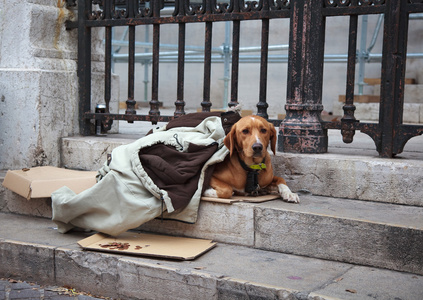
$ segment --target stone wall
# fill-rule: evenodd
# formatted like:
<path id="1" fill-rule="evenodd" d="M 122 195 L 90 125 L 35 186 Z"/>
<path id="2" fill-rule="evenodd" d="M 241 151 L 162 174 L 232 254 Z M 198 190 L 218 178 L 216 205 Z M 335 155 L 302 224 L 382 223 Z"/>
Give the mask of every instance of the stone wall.
<path id="1" fill-rule="evenodd" d="M 78 114 L 77 55 L 77 30 L 66 30 L 63 22 L 76 17 L 77 12 L 66 8 L 65 0 L 0 0 L 0 156 L 0 169 L 14 169 L 44 165 L 60 166 L 60 138 L 79 134 Z M 102 30 L 93 31 L 93 106 L 101 101 L 103 86 L 103 75 L 100 73 L 104 67 L 101 41 L 103 37 Z M 117 101 L 117 88 L 114 97 Z M 116 111 L 118 105 L 114 105 Z"/>

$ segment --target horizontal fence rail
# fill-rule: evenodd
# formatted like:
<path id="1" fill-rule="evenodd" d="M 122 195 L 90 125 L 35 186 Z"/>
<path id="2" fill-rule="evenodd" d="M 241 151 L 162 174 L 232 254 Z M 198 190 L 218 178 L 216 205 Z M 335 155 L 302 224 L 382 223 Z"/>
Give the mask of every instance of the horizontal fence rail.
<path id="1" fill-rule="evenodd" d="M 288 64 L 287 98 L 285 107 L 286 115 L 285 120 L 268 120 L 279 127 L 278 150 L 288 152 L 311 153 L 327 153 L 328 140 L 327 129 L 340 129 L 345 143 L 351 143 L 357 129 L 371 136 L 381 157 L 392 157 L 401 152 L 408 139 L 423 133 L 423 126 L 403 124 L 404 81 L 406 64 L 409 15 L 423 12 L 423 0 L 264 0 L 254 1 L 232 0 L 174 0 L 67 0 L 68 5 L 78 5 L 78 21 L 66 23 L 69 29 L 76 28 L 78 32 L 78 67 L 80 110 L 80 130 L 83 135 L 93 134 L 94 120 L 101 121 L 106 129 L 110 130 L 113 120 L 140 121 L 149 121 L 155 124 L 160 121 L 166 122 L 185 114 L 184 82 L 185 64 L 190 61 L 186 44 L 186 28 L 191 23 L 204 23 L 204 55 L 201 61 L 204 65 L 201 107 L 203 111 L 210 111 L 212 104 L 210 97 L 211 81 L 211 67 L 216 49 L 212 47 L 213 23 L 223 21 L 232 22 L 231 79 L 229 106 L 238 105 L 238 81 L 239 65 L 242 60 L 240 53 L 240 31 L 244 21 L 261 20 L 261 43 L 257 60 L 260 66 L 257 114 L 268 119 L 266 94 L 268 77 L 270 19 L 285 18 L 290 20 L 288 54 L 284 59 Z M 383 49 L 382 53 L 380 111 L 379 123 L 363 123 L 355 118 L 354 92 L 355 72 L 357 60 L 357 38 L 358 16 L 371 14 L 383 15 Z M 343 107 L 344 115 L 339 122 L 325 122 L 321 120 L 323 73 L 326 18 L 335 16 L 349 16 L 349 32 L 348 55 L 341 57 L 347 64 L 346 101 Z M 160 112 L 159 84 L 160 38 L 162 24 L 172 24 L 178 28 L 178 43 L 173 55 L 177 62 L 177 89 L 175 97 L 175 110 L 173 115 L 163 116 Z M 109 107 L 111 97 L 112 29 L 117 26 L 128 26 L 128 54 L 124 56 L 128 64 L 128 89 L 125 114 L 111 114 Z M 134 92 L 135 83 L 134 66 L 137 60 L 135 35 L 138 26 L 153 25 L 153 35 L 150 54 L 145 54 L 151 61 L 151 91 L 150 110 L 146 115 L 136 114 Z M 91 112 L 91 28 L 105 27 L 105 73 L 104 112 Z"/>

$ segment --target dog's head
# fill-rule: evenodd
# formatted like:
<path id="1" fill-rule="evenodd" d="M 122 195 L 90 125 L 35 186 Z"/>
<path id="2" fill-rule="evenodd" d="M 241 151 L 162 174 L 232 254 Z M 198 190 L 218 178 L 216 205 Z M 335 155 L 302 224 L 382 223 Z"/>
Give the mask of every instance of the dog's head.
<path id="1" fill-rule="evenodd" d="M 230 156 L 236 151 L 242 156 L 246 158 L 258 158 L 262 159 L 265 157 L 269 143 L 274 154 L 276 150 L 276 140 L 277 142 L 276 130 L 272 124 L 263 118 L 258 116 L 247 116 L 242 118 L 236 123 L 232 127 L 231 131 L 227 135 L 224 140 L 224 144 L 230 151 Z"/>

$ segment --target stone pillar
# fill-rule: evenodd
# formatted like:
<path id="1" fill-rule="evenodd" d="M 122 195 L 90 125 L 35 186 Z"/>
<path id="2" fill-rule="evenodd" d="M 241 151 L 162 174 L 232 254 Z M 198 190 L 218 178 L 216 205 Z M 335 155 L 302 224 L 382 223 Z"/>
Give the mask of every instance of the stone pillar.
<path id="1" fill-rule="evenodd" d="M 78 111 L 77 48 L 77 30 L 66 30 L 64 23 L 76 17 L 76 12 L 67 8 L 64 0 L 0 0 L 0 169 L 15 169 L 45 165 L 60 166 L 60 138 L 79 134 Z M 97 61 L 93 66 L 93 72 L 98 72 L 103 68 L 101 42 L 101 32 L 97 30 L 93 50 L 93 59 Z M 96 92 L 103 90 L 102 75 L 97 75 L 93 84 Z M 92 95 L 95 100 L 100 95 Z"/>

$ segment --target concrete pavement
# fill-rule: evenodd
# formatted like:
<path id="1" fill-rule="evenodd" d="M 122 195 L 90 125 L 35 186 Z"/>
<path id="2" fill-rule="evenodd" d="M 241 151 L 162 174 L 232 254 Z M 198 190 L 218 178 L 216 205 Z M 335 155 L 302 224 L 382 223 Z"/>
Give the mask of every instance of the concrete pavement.
<path id="1" fill-rule="evenodd" d="M 51 286 L 41 286 L 35 283 L 28 283 L 28 282 L 11 279 L 3 279 L 3 277 L 0 281 L 0 300 L 12 300 L 27 299 L 38 300 L 36 299 L 45 300 L 69 300 L 73 299 L 84 300 L 92 300 L 101 299 L 86 295 L 80 292 L 75 291 L 70 288 Z"/>
<path id="2" fill-rule="evenodd" d="M 125 299 L 314 299 L 391 299 L 420 300 L 423 293 L 423 276 L 409 273 L 293 255 L 222 243 L 216 247 L 193 261 L 179 261 L 111 254 L 99 252 L 84 251 L 75 243 L 91 233 L 77 232 L 66 234 L 57 233 L 54 223 L 47 219 L 0 213 L 0 244 L 0 277 L 7 278 L 23 279 L 40 284 L 47 284 L 57 286 L 68 286 L 100 296 Z"/>

